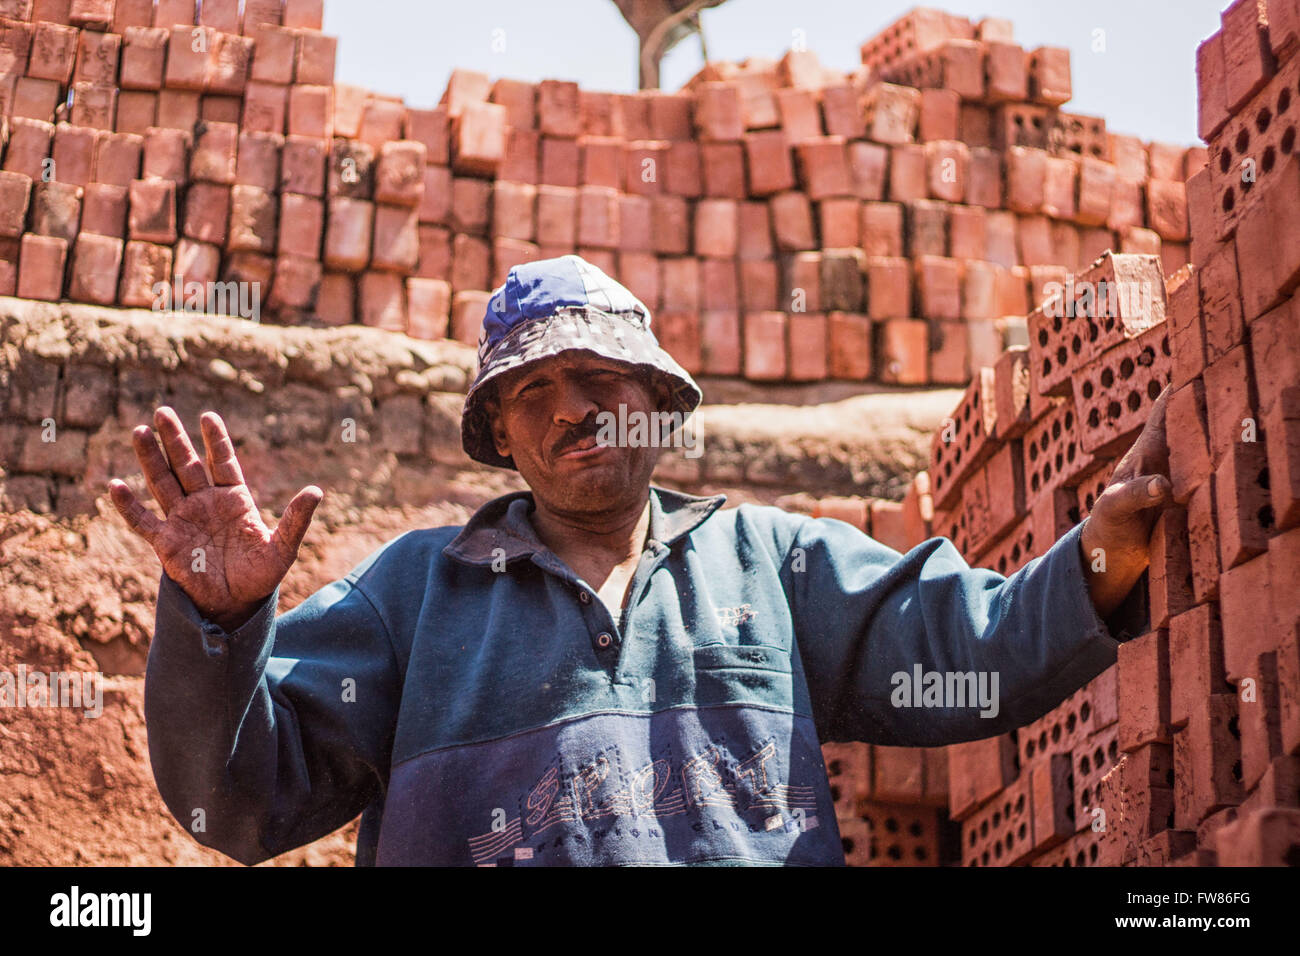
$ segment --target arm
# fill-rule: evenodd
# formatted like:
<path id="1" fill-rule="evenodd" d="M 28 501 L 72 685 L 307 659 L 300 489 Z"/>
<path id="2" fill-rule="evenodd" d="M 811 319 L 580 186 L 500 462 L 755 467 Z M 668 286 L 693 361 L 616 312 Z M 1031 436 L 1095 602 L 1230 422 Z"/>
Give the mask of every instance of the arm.
<path id="1" fill-rule="evenodd" d="M 1118 644 L 1092 606 L 1080 552 L 1080 527 L 1073 528 L 1044 555 L 1008 578 L 986 570 L 970 568 L 949 540 L 933 538 L 902 556 L 847 524 L 827 519 L 805 519 L 794 536 L 792 549 L 801 550 L 804 570 L 787 558 L 782 574 L 794 616 L 796 636 L 822 740 L 861 740 L 888 745 L 935 746 L 992 736 L 1033 721 L 1115 661 Z M 918 664 L 924 673 L 953 674 L 985 674 L 985 688 L 997 704 L 985 707 L 967 698 L 967 706 L 895 706 L 900 699 L 913 702 L 911 686 Z M 907 685 L 893 677 L 906 674 Z"/>
<path id="2" fill-rule="evenodd" d="M 198 841 L 250 865 L 318 839 L 350 821 L 385 789 L 400 687 L 399 667 L 383 620 L 356 584 L 356 572 L 319 590 L 291 612 L 275 618 L 278 590 L 261 602 L 244 624 L 230 634 L 205 619 L 178 585 L 164 573 L 160 588 L 156 627 L 146 673 L 145 714 L 155 782 L 170 812 Z M 354 692 L 347 693 L 346 680 L 355 681 Z M 202 810 L 202 831 L 195 811 Z"/>

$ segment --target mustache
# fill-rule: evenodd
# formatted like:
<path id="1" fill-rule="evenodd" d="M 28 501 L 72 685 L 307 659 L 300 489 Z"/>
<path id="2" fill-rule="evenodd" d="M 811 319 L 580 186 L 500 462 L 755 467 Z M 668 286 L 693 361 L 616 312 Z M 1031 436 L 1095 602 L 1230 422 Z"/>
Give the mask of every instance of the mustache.
<path id="1" fill-rule="evenodd" d="M 594 439 L 600 430 L 597 421 L 596 415 L 593 413 L 581 422 L 571 428 L 559 439 L 553 445 L 551 451 L 551 457 L 556 458 L 572 449 L 589 438 Z"/>

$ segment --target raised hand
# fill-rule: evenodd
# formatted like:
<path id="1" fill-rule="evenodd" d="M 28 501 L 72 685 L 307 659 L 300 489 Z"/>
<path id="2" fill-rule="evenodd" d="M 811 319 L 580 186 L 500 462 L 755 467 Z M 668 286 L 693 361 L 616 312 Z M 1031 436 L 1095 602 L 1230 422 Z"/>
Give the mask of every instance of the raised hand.
<path id="1" fill-rule="evenodd" d="M 204 412 L 200 419 L 207 466 L 206 471 L 174 409 L 159 407 L 153 420 L 162 444 L 161 450 L 150 427 L 142 425 L 133 431 L 133 445 L 149 490 L 164 512 L 163 521 L 146 508 L 119 478 L 109 483 L 110 499 L 132 530 L 152 546 L 167 574 L 180 586 L 206 618 L 230 631 L 244 622 L 281 581 L 297 557 L 299 547 L 323 491 L 312 484 L 302 489 L 290 502 L 273 532 L 262 520 L 244 478 L 225 424 L 215 412 Z"/>

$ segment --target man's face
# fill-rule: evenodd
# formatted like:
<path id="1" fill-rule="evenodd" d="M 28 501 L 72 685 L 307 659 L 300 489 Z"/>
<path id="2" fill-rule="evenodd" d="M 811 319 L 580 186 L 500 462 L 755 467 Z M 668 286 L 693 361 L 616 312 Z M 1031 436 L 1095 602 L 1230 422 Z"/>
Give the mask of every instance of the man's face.
<path id="1" fill-rule="evenodd" d="M 571 351 L 502 376 L 497 387 L 496 411 L 491 412 L 494 441 L 499 453 L 513 457 L 516 467 L 538 499 L 558 511 L 602 513 L 643 496 L 661 450 L 648 442 L 632 447 L 620 444 L 598 445 L 596 439 L 603 422 L 620 414 L 649 416 L 666 407 L 667 390 L 640 377 L 631 366 L 586 352 Z"/>

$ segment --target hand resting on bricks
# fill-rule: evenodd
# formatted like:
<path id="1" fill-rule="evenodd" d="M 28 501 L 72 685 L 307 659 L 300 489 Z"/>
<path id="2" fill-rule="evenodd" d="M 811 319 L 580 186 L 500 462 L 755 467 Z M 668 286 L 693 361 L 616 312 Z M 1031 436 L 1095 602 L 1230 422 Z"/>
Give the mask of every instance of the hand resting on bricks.
<path id="1" fill-rule="evenodd" d="M 1138 438 L 1117 465 L 1108 484 L 1084 523 L 1080 539 L 1090 596 L 1099 616 L 1105 618 L 1116 610 L 1132 589 L 1148 565 L 1150 536 L 1156 519 L 1163 508 L 1172 502 L 1168 452 L 1165 430 L 1165 411 L 1172 389 L 1167 386 L 1153 405 L 1150 416 Z"/>

